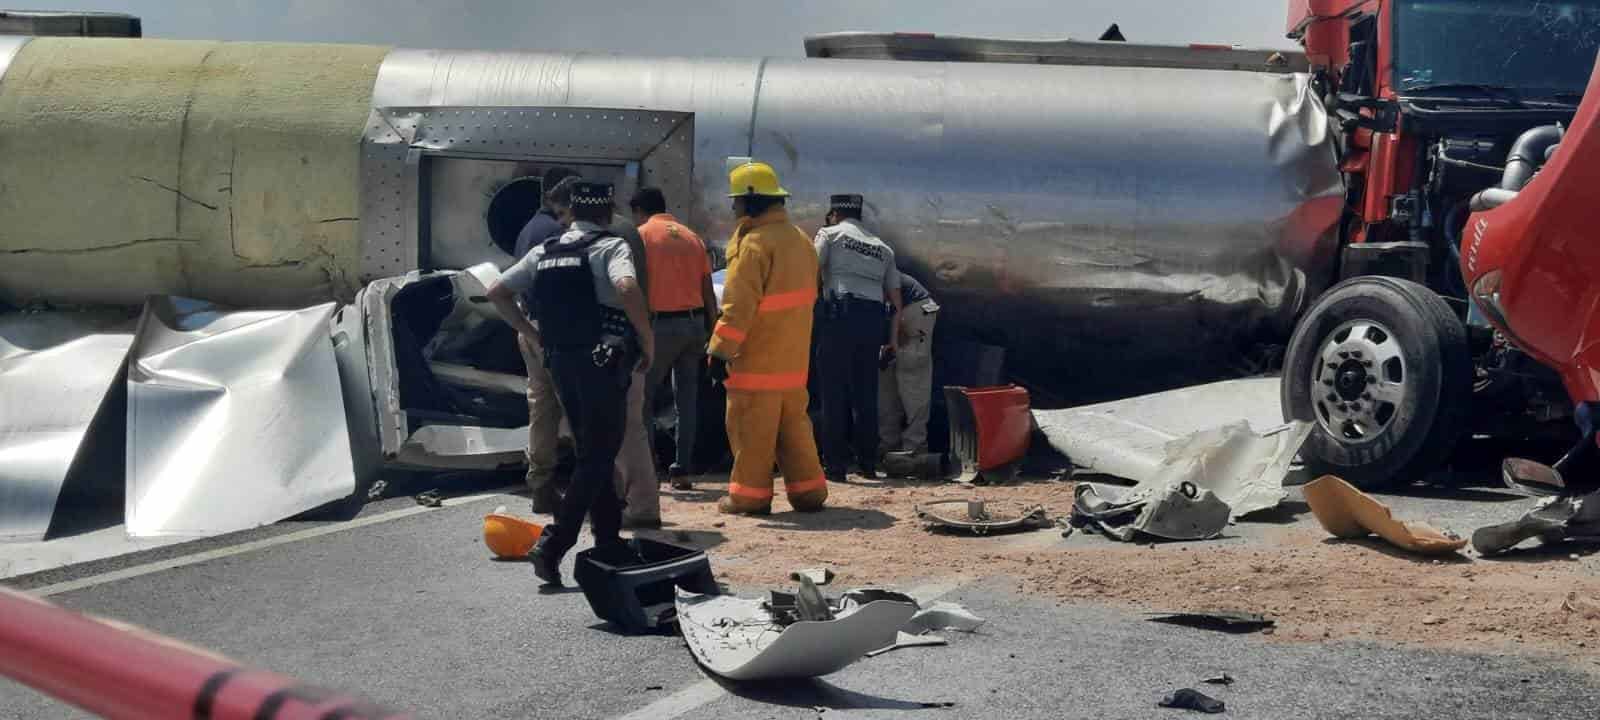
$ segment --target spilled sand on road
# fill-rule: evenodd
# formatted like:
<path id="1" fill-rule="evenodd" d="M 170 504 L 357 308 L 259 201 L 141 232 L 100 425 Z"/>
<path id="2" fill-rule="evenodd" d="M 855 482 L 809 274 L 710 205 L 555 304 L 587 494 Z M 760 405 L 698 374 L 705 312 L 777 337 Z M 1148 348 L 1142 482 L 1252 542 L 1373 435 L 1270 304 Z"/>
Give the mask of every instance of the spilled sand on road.
<path id="1" fill-rule="evenodd" d="M 1224 539 L 1203 542 L 1131 545 L 1091 536 L 1062 540 L 1058 529 L 987 538 L 930 533 L 915 519 L 916 504 L 981 495 L 991 507 L 1045 505 L 1054 517 L 1064 517 L 1072 506 L 1073 484 L 1040 481 L 972 490 L 958 485 L 876 481 L 830 486 L 829 510 L 819 514 L 790 513 L 780 494 L 771 517 L 734 517 L 717 514 L 715 504 L 726 485 L 707 481 L 699 491 L 663 493 L 664 538 L 709 548 L 719 579 L 739 587 L 786 587 L 790 570 L 826 564 L 839 574 L 836 587 L 909 584 L 947 577 L 1002 578 L 1020 595 L 1065 603 L 1083 601 L 1152 610 L 1239 610 L 1263 613 L 1278 620 L 1272 638 L 1288 641 L 1358 640 L 1479 652 L 1550 653 L 1571 658 L 1600 659 L 1600 580 L 1563 553 L 1541 553 L 1524 560 L 1486 561 L 1459 555 L 1438 560 L 1411 556 L 1375 541 L 1337 541 L 1316 528 L 1270 528 L 1265 542 Z"/>

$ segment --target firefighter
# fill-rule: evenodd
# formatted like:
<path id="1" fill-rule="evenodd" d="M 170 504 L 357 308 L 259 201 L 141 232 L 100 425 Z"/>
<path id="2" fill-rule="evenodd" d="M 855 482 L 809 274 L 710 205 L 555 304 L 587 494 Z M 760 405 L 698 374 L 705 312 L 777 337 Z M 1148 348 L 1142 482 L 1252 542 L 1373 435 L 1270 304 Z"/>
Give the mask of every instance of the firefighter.
<path id="1" fill-rule="evenodd" d="M 927 452 L 927 427 L 932 388 L 932 340 L 940 307 L 921 283 L 908 274 L 900 272 L 902 307 L 897 323 L 898 337 L 892 362 L 879 375 L 879 436 L 882 453 L 901 451 L 922 454 Z"/>
<path id="2" fill-rule="evenodd" d="M 615 462 L 624 437 L 628 388 L 636 369 L 647 369 L 654 352 L 647 307 L 628 244 L 608 229 L 612 216 L 612 185 L 598 182 L 570 183 L 571 228 L 564 234 L 547 240 L 506 271 L 487 293 L 502 317 L 541 349 L 574 435 L 577 463 L 571 485 L 530 556 L 536 575 L 547 584 L 560 585 L 559 566 L 564 555 L 575 545 L 584 516 L 589 515 L 597 547 L 621 542 L 622 504 L 613 485 Z M 514 300 L 519 293 L 532 295 L 531 319 L 523 314 Z"/>
<path id="3" fill-rule="evenodd" d="M 527 471 L 525 479 L 530 491 L 532 512 L 540 514 L 553 513 L 559 499 L 553 478 L 557 464 L 558 445 L 563 418 L 552 380 L 538 348 L 525 336 L 519 333 L 517 342 L 527 370 L 527 400 L 529 408 L 529 441 L 526 450 Z M 550 168 L 543 176 L 544 203 L 519 233 L 515 247 L 515 256 L 520 259 L 533 248 L 551 237 L 564 233 L 570 220 L 568 207 L 551 202 L 552 192 L 562 181 L 576 176 L 576 172 L 564 167 Z M 523 303 L 531 308 L 532 298 L 524 296 Z"/>
<path id="4" fill-rule="evenodd" d="M 878 376 L 881 365 L 892 357 L 897 343 L 901 284 L 893 250 L 861 224 L 863 198 L 859 195 L 833 195 L 826 223 L 814 240 L 820 266 L 822 294 L 817 349 L 819 384 L 821 389 L 823 424 L 822 445 L 828 480 L 837 482 L 844 479 L 853 455 L 863 477 L 875 477 L 879 443 Z"/>
<path id="5" fill-rule="evenodd" d="M 733 514 L 769 514 L 774 495 L 772 472 L 775 460 L 784 478 L 789 504 L 799 512 L 821 511 L 827 496 L 827 487 L 806 409 L 810 335 L 818 278 L 817 256 L 805 235 L 791 223 L 784 206 L 789 193 L 781 187 L 775 171 L 765 163 L 748 162 L 730 171 L 730 194 L 738 224 L 727 247 L 728 271 L 725 279 L 720 321 L 716 323 L 708 350 L 712 378 L 727 389 L 726 431 L 735 460 L 728 495 L 719 502 L 721 512 Z"/>

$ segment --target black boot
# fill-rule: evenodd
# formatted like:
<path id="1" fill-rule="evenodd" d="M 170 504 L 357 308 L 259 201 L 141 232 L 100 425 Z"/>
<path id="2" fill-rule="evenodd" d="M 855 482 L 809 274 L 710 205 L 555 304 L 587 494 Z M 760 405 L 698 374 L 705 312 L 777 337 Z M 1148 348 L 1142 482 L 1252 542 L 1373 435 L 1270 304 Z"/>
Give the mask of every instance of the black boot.
<path id="1" fill-rule="evenodd" d="M 536 576 L 547 585 L 558 587 L 562 585 L 560 573 L 560 565 L 564 552 L 558 552 L 551 540 L 555 526 L 551 525 L 546 527 L 538 542 L 528 557 Z"/>

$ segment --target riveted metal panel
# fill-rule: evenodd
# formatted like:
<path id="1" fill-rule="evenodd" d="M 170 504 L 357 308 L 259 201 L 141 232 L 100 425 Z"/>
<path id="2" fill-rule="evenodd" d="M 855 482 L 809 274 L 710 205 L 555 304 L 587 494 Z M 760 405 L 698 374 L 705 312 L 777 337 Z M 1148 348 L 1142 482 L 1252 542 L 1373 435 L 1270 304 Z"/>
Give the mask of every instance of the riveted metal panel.
<path id="1" fill-rule="evenodd" d="M 587 176 L 613 181 L 624 195 L 642 181 L 689 185 L 692 166 L 693 117 L 687 113 L 599 108 L 500 107 L 395 107 L 375 109 L 367 128 L 362 159 L 363 232 L 363 276 L 367 280 L 398 275 L 414 269 L 458 269 L 489 261 L 503 268 L 515 260 L 492 242 L 484 215 L 494 182 L 504 183 L 519 175 L 519 164 L 561 164 L 575 168 Z M 432 184 L 425 179 L 434 160 L 450 161 L 452 177 L 471 181 Z M 485 161 L 499 167 L 462 170 L 459 160 Z"/>

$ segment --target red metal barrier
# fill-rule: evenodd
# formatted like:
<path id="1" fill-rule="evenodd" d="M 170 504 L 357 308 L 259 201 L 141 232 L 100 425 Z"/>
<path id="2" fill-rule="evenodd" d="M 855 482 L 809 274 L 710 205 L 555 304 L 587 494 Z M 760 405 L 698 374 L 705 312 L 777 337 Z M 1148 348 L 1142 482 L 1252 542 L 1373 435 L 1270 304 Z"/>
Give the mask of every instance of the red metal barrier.
<path id="1" fill-rule="evenodd" d="M 112 720 L 170 720 L 176 718 L 224 720 L 388 720 L 407 717 L 340 693 L 304 685 L 284 676 L 243 667 L 224 657 L 139 628 L 66 610 L 23 594 L 0 588 L 0 674 L 62 701 Z"/>

